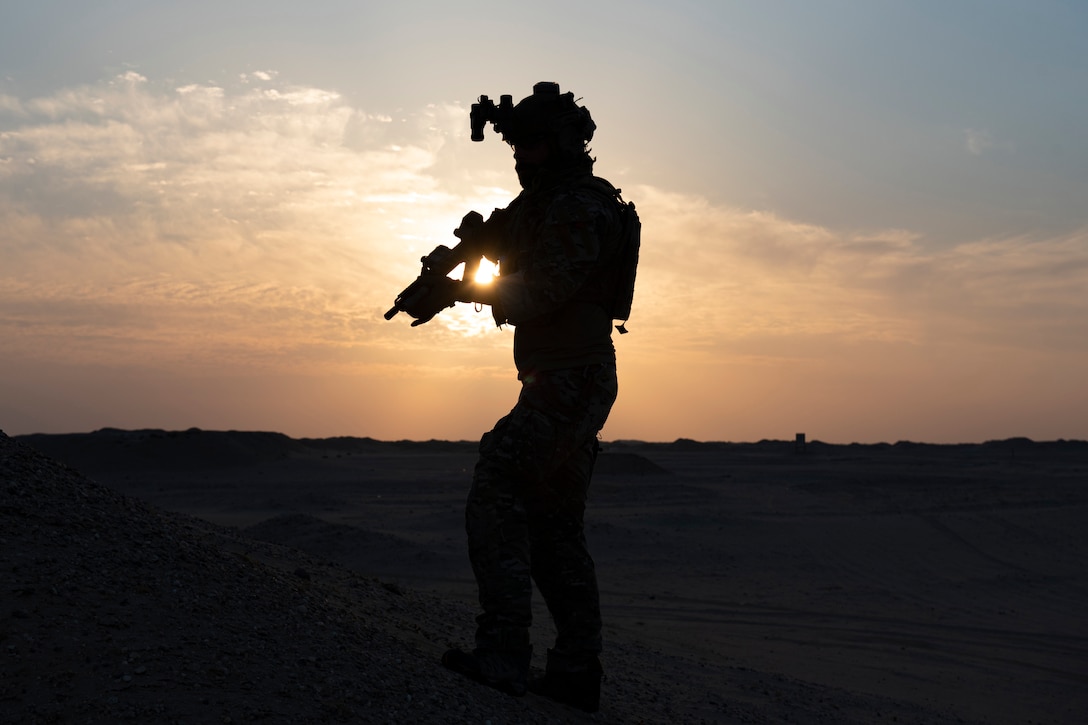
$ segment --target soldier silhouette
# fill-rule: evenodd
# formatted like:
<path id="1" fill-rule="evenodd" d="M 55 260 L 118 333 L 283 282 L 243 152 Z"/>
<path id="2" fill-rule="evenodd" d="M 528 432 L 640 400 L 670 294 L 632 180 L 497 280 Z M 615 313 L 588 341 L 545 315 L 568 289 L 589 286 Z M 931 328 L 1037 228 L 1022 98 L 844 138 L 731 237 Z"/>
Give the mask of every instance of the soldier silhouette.
<path id="1" fill-rule="evenodd" d="M 495 210 L 487 220 L 470 212 L 456 232 L 471 257 L 483 256 L 499 264 L 497 278 L 483 285 L 468 277 L 456 281 L 433 271 L 404 292 L 387 318 L 403 308 L 420 324 L 457 301 L 490 305 L 496 323 L 514 326 L 513 356 L 522 389 L 515 407 L 482 437 L 466 509 L 467 548 L 478 586 L 480 607 L 474 649 L 446 651 L 442 661 L 447 668 L 518 697 L 529 690 L 591 712 L 598 711 L 602 676 L 602 628 L 595 566 L 584 535 L 584 514 L 593 467 L 599 451 L 598 436 L 617 397 L 616 355 L 611 335 L 613 320 L 626 320 L 630 312 L 641 227 L 634 209 L 609 182 L 595 176 L 588 146 L 596 127 L 588 110 L 553 82 L 541 82 L 516 106 L 508 95 L 497 105 L 483 95 L 471 110 L 473 140 L 482 140 L 484 126 L 490 122 L 512 148 L 521 192 L 506 208 Z M 531 598 L 534 580 L 557 627 L 543 676 L 529 681 Z"/>

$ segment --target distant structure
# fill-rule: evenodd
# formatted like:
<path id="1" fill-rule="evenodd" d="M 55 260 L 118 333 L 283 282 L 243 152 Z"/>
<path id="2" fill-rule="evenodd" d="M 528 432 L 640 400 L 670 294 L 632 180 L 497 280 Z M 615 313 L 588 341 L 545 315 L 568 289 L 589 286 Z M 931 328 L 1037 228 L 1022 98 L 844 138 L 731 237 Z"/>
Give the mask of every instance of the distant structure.
<path id="1" fill-rule="evenodd" d="M 805 453 L 806 445 L 806 437 L 805 433 L 797 433 L 795 436 L 795 454 L 801 454 Z"/>

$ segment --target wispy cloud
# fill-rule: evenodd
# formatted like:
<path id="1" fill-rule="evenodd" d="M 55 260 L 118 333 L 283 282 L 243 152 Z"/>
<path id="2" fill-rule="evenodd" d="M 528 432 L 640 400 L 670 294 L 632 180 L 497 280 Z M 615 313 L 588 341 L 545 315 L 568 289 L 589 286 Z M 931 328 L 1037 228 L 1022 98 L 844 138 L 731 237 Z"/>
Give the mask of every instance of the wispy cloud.
<path id="1" fill-rule="evenodd" d="M 976 156 L 982 156 L 995 150 L 1006 153 L 1014 152 L 1016 147 L 1014 142 L 1008 139 L 999 139 L 986 128 L 977 129 L 969 128 L 964 131 L 965 148 L 969 154 Z"/>
<path id="2" fill-rule="evenodd" d="M 215 85 L 162 86 L 130 72 L 102 84 L 69 89 L 44 98 L 6 98 L 0 125 L 0 245 L 6 262 L 0 273 L 0 311 L 8 324 L 41 337 L 52 326 L 98 326 L 108 334 L 87 339 L 121 339 L 125 329 L 147 342 L 140 320 L 156 318 L 164 351 L 184 341 L 215 338 L 266 343 L 277 349 L 316 337 L 352 342 L 416 273 L 415 259 L 449 235 L 465 206 L 479 201 L 447 191 L 429 169 L 438 162 L 448 136 L 464 124 L 459 111 L 434 105 L 402 121 L 349 106 L 338 94 L 320 89 L 275 85 L 272 72 L 253 73 L 232 89 Z M 49 316 L 24 325 L 27 306 Z M 178 334 L 180 328 L 200 329 L 200 334 Z"/>
<path id="3" fill-rule="evenodd" d="M 27 326 L 26 309 L 48 310 L 54 325 L 102 326 L 114 341 L 139 328 L 156 318 L 163 350 L 218 337 L 239 348 L 283 350 L 287 339 L 327 341 L 328 345 L 405 343 L 378 315 L 415 273 L 415 260 L 448 234 L 465 209 L 502 205 L 512 193 L 482 177 L 449 179 L 442 162 L 463 135 L 463 109 L 430 106 L 400 120 L 353 107 L 335 92 L 277 83 L 274 72 L 248 73 L 234 88 L 209 84 L 167 87 L 130 72 L 100 84 L 24 100 L 6 96 L 0 142 L 0 210 L 5 267 L 0 274 L 0 301 L 7 324 L 43 333 L 51 327 L 40 317 Z M 944 335 L 1011 344 L 1071 345 L 1066 329 L 1082 329 L 1087 316 L 1088 257 L 1083 233 L 1055 239 L 976 240 L 938 250 L 910 230 L 835 230 L 758 211 L 722 207 L 700 198 L 645 186 L 632 190 L 643 216 L 645 243 L 636 312 L 642 324 L 664 328 L 677 343 L 712 350 L 731 340 L 796 336 L 919 343 Z M 435 327 L 483 331 L 487 320 L 460 312 Z M 970 131 L 969 147 L 979 151 L 993 142 L 985 131 Z"/>
<path id="4" fill-rule="evenodd" d="M 985 151 L 994 146 L 994 140 L 992 135 L 987 129 L 976 129 L 970 128 L 965 130 L 965 142 L 967 151 L 974 156 L 982 155 Z"/>
<path id="5" fill-rule="evenodd" d="M 658 324 L 687 320 L 678 333 L 695 341 L 708 339 L 701 331 L 712 329 L 717 342 L 748 336 L 833 336 L 849 342 L 865 339 L 914 344 L 955 341 L 1016 347 L 1088 348 L 1088 297 L 1088 229 L 1056 238 L 1025 237 L 977 240 L 950 247 L 933 247 L 911 230 L 836 230 L 781 218 L 769 213 L 713 206 L 707 201 L 645 187 L 637 190 L 647 227 L 638 313 L 652 316 Z"/>

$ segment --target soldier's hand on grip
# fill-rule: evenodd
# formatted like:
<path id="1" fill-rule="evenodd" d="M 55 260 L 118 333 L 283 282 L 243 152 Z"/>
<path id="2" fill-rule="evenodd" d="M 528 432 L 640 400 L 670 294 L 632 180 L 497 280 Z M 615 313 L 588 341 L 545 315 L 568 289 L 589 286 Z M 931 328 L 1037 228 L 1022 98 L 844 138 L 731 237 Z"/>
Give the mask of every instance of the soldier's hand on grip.
<path id="1" fill-rule="evenodd" d="M 423 275 L 416 281 L 419 285 L 418 292 L 409 299 L 402 302 L 402 309 L 414 318 L 412 326 L 417 326 L 428 322 L 437 314 L 446 308 L 454 306 L 460 293 L 461 282 L 442 275 Z"/>

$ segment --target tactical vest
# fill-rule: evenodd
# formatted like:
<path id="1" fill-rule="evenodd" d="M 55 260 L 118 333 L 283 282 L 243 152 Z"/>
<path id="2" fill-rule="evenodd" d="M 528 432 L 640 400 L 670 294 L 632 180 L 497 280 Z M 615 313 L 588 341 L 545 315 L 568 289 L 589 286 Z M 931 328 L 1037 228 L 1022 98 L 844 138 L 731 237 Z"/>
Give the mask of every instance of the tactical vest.
<path id="1" fill-rule="evenodd" d="M 640 247 L 641 225 L 634 203 L 623 201 L 620 190 L 604 179 L 587 175 L 575 184 L 575 189 L 585 189 L 603 198 L 617 210 L 617 226 L 614 239 L 602 240 L 602 256 L 586 282 L 572 297 L 572 301 L 588 302 L 601 306 L 612 320 L 626 321 L 630 318 Z M 520 195 L 508 208 L 495 210 L 487 221 L 488 234 L 493 243 L 484 253 L 490 259 L 500 261 L 500 274 L 517 272 L 516 259 L 507 258 L 502 242 L 509 239 L 510 228 L 518 226 L 523 215 L 542 212 L 530 204 L 528 208 Z M 492 309 L 497 324 L 502 325 L 507 321 L 498 307 Z M 621 323 L 615 327 L 622 334 L 628 332 Z"/>

